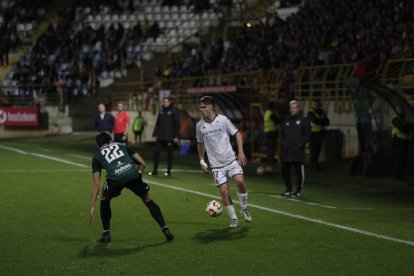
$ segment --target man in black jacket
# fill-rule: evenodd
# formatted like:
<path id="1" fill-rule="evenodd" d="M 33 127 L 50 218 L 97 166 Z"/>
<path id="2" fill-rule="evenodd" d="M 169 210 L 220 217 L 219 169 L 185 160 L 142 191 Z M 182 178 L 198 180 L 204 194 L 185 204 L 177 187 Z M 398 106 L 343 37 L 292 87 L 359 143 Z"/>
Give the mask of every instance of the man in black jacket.
<path id="1" fill-rule="evenodd" d="M 107 132 L 111 133 L 113 132 L 114 122 L 114 117 L 111 113 L 107 112 L 106 111 L 105 105 L 103 103 L 99 103 L 98 108 L 99 112 L 100 113 L 96 115 L 95 120 L 95 126 L 97 131 L 100 132 Z"/>
<path id="2" fill-rule="evenodd" d="M 321 107 L 320 100 L 316 99 L 313 102 L 313 108 L 309 110 L 307 117 L 310 122 L 311 126 L 311 135 L 309 143 L 310 154 L 311 168 L 319 172 L 320 168 L 318 161 L 321 149 L 325 134 L 325 127 L 329 126 L 330 122 L 325 112 Z"/>
<path id="3" fill-rule="evenodd" d="M 311 134 L 310 129 L 310 125 L 308 119 L 302 116 L 299 104 L 297 101 L 291 101 L 289 105 L 290 115 L 283 122 L 281 126 L 281 134 L 282 142 L 281 146 L 282 172 L 286 187 L 286 191 L 281 195 L 300 197 L 303 188 L 304 176 L 305 146 L 309 139 Z M 295 192 L 293 192 L 291 183 L 290 170 L 292 166 L 294 167 L 297 175 L 297 186 Z"/>
<path id="4" fill-rule="evenodd" d="M 178 145 L 178 141 L 180 126 L 178 115 L 173 107 L 172 100 L 168 97 L 164 97 L 162 104 L 162 110 L 159 112 L 154 130 L 153 135 L 156 139 L 156 148 L 154 154 L 154 163 L 152 172 L 149 173 L 149 175 L 157 175 L 160 158 L 160 153 L 162 149 L 166 149 L 167 153 L 167 172 L 165 173 L 166 177 L 171 175 L 171 171 L 173 160 L 173 149 L 174 143 Z"/>

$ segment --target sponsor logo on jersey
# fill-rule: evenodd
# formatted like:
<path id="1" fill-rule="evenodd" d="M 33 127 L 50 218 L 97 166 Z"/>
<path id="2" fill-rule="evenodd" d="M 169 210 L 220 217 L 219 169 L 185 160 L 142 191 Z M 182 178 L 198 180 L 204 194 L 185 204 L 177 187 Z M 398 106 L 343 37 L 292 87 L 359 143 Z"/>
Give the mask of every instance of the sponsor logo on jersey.
<path id="1" fill-rule="evenodd" d="M 126 164 L 126 165 L 121 167 L 118 169 L 116 169 L 114 173 L 116 174 L 114 175 L 118 175 L 130 169 L 133 166 L 130 164 Z"/>
<path id="2" fill-rule="evenodd" d="M 218 134 L 222 132 L 222 129 L 220 128 L 216 129 L 212 129 L 207 131 L 203 131 L 202 134 L 205 136 L 213 136 Z"/>
<path id="3" fill-rule="evenodd" d="M 123 164 L 125 164 L 120 161 L 117 162 L 117 167 L 119 167 L 123 165 Z"/>

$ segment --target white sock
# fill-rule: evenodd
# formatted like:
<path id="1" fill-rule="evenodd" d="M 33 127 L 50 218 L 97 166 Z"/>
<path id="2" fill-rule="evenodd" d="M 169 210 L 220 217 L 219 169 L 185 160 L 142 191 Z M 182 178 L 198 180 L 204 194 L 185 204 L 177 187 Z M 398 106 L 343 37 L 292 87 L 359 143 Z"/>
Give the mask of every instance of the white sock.
<path id="1" fill-rule="evenodd" d="M 242 209 L 247 209 L 247 204 L 248 196 L 247 192 L 243 194 L 241 193 L 237 193 L 240 203 Z"/>
<path id="2" fill-rule="evenodd" d="M 237 220 L 238 219 L 234 208 L 233 205 L 230 205 L 226 206 L 226 209 L 229 215 L 232 220 L 235 219 Z"/>

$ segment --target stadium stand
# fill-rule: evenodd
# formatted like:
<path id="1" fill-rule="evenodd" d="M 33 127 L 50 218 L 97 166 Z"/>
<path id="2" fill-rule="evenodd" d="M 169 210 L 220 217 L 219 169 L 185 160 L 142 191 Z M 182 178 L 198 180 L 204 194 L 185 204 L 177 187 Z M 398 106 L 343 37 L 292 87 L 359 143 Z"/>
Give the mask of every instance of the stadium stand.
<path id="1" fill-rule="evenodd" d="M 173 61 L 173 67 L 172 74 L 178 76 L 187 76 L 228 73 L 261 69 L 266 70 L 277 68 L 287 68 L 292 72 L 305 65 L 316 65 L 349 63 L 362 60 L 379 51 L 383 52 L 383 58 L 392 56 L 408 50 L 413 41 L 414 35 L 413 16 L 411 12 L 412 3 L 407 1 L 400 1 L 393 3 L 376 3 L 379 1 L 336 1 L 334 5 L 327 5 L 318 0 L 304 1 L 303 7 L 296 13 L 285 20 L 281 19 L 277 13 L 268 13 L 266 17 L 253 23 L 251 28 L 244 27 L 239 29 L 229 41 L 215 41 L 209 45 L 205 43 L 188 45 L 181 58 L 177 61 Z M 375 66 L 380 61 L 376 60 L 371 66 Z M 198 68 L 190 72 L 186 68 Z"/>
<path id="2" fill-rule="evenodd" d="M 218 25 L 219 13 L 214 12 L 222 5 L 226 5 L 225 1 L 212 5 L 207 1 L 208 5 L 203 1 L 134 1 L 118 1 L 110 5 L 98 4 L 77 4 L 60 12 L 56 23 L 51 23 L 43 34 L 39 36 L 32 46 L 27 48 L 12 72 L 8 74 L 2 84 L 6 88 L 2 91 L 8 96 L 20 96 L 27 95 L 38 99 L 50 94 L 58 94 L 59 102 L 63 102 L 62 98 L 74 99 L 84 96 L 95 94 L 98 87 L 105 87 L 113 83 L 115 78 L 120 78 L 126 75 L 128 67 L 141 66 L 142 60 L 149 60 L 154 52 L 164 52 L 194 35 L 201 29 Z M 30 25 L 26 28 L 24 24 L 18 24 L 17 31 L 23 34 L 33 29 Z M 26 84 L 32 84 L 29 89 Z"/>

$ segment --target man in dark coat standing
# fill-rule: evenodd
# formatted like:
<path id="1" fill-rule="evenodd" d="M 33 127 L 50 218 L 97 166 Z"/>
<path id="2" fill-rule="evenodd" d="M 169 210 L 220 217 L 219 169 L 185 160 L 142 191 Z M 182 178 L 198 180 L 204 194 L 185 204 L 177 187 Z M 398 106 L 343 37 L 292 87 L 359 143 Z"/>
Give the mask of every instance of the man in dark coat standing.
<path id="1" fill-rule="evenodd" d="M 284 182 L 286 186 L 286 191 L 281 195 L 299 197 L 302 191 L 304 182 L 304 172 L 305 150 L 305 144 L 309 141 L 311 133 L 310 128 L 310 124 L 307 118 L 302 115 L 298 101 L 290 101 L 289 106 L 290 116 L 284 120 L 281 126 L 281 137 L 282 141 L 281 146 L 282 171 Z M 294 193 L 292 189 L 290 170 L 293 165 L 297 175 L 297 186 Z"/>
<path id="2" fill-rule="evenodd" d="M 173 149 L 174 143 L 178 144 L 180 125 L 179 118 L 177 113 L 173 106 L 171 98 L 165 96 L 162 103 L 162 108 L 158 115 L 155 127 L 152 136 L 156 138 L 156 148 L 154 154 L 154 159 L 153 170 L 148 175 L 157 175 L 160 158 L 160 153 L 162 149 L 166 149 L 167 153 L 167 172 L 164 174 L 167 176 L 171 176 L 171 170 L 173 162 Z"/>
<path id="3" fill-rule="evenodd" d="M 95 126 L 97 131 L 100 132 L 108 132 L 112 134 L 114 125 L 114 117 L 111 113 L 107 112 L 104 103 L 99 103 L 98 108 L 99 113 L 95 116 Z"/>

